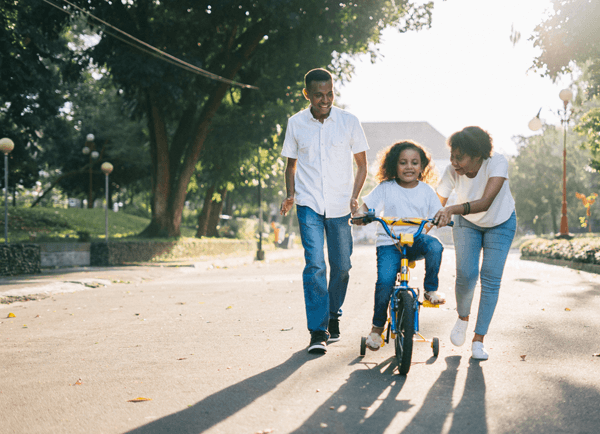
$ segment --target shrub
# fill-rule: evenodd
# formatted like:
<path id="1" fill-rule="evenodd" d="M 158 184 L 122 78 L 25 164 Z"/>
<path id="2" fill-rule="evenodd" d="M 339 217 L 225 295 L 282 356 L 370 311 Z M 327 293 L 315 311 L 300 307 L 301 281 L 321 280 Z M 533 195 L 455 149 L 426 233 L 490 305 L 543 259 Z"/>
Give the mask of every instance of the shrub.
<path id="1" fill-rule="evenodd" d="M 558 239 L 550 240 L 537 238 L 527 242 L 521 246 L 521 253 L 523 257 L 544 257 L 554 259 L 559 259 L 577 262 L 587 263 L 600 264 L 600 238 L 582 237 L 570 240 Z"/>

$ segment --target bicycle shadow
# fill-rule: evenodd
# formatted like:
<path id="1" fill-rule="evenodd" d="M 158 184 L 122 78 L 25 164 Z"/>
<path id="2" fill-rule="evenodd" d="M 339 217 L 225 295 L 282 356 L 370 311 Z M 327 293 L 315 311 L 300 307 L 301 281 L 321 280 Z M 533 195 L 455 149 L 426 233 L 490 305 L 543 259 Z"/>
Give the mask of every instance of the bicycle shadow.
<path id="1" fill-rule="evenodd" d="M 272 391 L 280 384 L 296 372 L 300 367 L 315 358 L 308 357 L 305 349 L 295 353 L 282 364 L 219 391 L 205 398 L 189 408 L 167 416 L 127 432 L 130 433 L 159 434 L 174 432 L 181 434 L 196 434 L 208 429 L 240 411 L 261 397 Z"/>
<path id="2" fill-rule="evenodd" d="M 297 434 L 321 432 L 325 427 L 328 432 L 345 433 L 371 433 L 384 432 L 398 412 L 407 411 L 412 407 L 408 400 L 396 400 L 406 382 L 406 376 L 398 375 L 396 369 L 396 358 L 392 356 L 379 364 L 363 362 L 361 357 L 356 359 L 349 365 L 362 363 L 369 369 L 356 370 L 351 373 L 346 383 L 341 387 L 310 416 L 302 425 L 291 433 Z"/>

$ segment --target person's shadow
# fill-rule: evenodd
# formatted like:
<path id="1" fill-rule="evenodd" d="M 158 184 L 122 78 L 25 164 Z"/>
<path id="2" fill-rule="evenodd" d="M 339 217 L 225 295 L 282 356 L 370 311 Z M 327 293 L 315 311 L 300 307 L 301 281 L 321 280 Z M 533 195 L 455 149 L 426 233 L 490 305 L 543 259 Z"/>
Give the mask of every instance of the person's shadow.
<path id="1" fill-rule="evenodd" d="M 452 411 L 452 398 L 456 383 L 456 379 L 461 356 L 450 356 L 445 358 L 447 367 L 439 376 L 428 392 L 421 408 L 402 432 L 404 433 L 425 432 L 433 434 L 442 432 L 447 417 Z"/>
<path id="2" fill-rule="evenodd" d="M 307 356 L 305 348 L 295 353 L 286 361 L 280 365 L 263 372 L 217 392 L 205 398 L 189 408 L 167 416 L 143 426 L 130 431 L 130 433 L 160 433 L 197 434 L 210 428 L 240 411 L 274 389 L 293 374 L 305 363 L 310 361 L 311 357 Z"/>
<path id="3" fill-rule="evenodd" d="M 486 413 L 486 405 L 485 396 L 486 388 L 484 376 L 479 360 L 470 359 L 468 371 L 463 394 L 461 400 L 454 410 L 452 425 L 449 433 L 456 434 L 461 433 L 484 434 L 488 432 Z"/>
<path id="4" fill-rule="evenodd" d="M 408 400 L 400 401 L 396 399 L 406 381 L 406 376 L 397 375 L 397 363 L 395 357 L 390 357 L 380 364 L 364 362 L 362 358 L 355 359 L 352 364 L 363 363 L 368 369 L 355 370 L 351 373 L 346 383 L 342 386 L 309 417 L 302 425 L 292 432 L 296 434 L 322 432 L 325 427 L 327 432 L 344 433 L 379 433 L 384 432 L 398 412 L 407 411 L 412 407 Z"/>

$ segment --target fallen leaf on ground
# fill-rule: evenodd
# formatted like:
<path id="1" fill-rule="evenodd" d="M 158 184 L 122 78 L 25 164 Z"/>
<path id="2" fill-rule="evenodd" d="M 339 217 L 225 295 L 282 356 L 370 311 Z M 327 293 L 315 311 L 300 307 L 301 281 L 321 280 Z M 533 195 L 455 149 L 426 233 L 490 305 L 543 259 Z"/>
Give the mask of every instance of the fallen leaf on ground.
<path id="1" fill-rule="evenodd" d="M 15 314 L 11 312 L 11 313 L 8 314 L 7 318 L 15 318 L 16 316 Z"/>
<path id="2" fill-rule="evenodd" d="M 227 310 L 228 309 L 232 309 L 232 306 L 229 306 L 225 309 Z"/>
<path id="3" fill-rule="evenodd" d="M 141 402 L 153 400 L 151 398 L 139 397 L 126 401 L 129 402 Z"/>
<path id="4" fill-rule="evenodd" d="M 565 311 L 571 311 L 571 309 L 569 308 L 565 308 Z"/>
<path id="5" fill-rule="evenodd" d="M 82 381 L 80 377 L 74 384 L 75 385 L 82 385 Z"/>
<path id="6" fill-rule="evenodd" d="M 520 356 L 522 361 L 525 361 L 526 355 L 522 355 Z"/>

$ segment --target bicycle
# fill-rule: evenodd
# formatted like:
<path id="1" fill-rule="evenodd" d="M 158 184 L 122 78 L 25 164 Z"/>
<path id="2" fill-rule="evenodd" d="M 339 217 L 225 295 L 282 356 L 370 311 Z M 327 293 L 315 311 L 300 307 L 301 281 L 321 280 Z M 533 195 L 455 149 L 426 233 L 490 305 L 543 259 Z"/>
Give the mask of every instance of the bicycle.
<path id="1" fill-rule="evenodd" d="M 430 340 L 426 339 L 419 331 L 419 312 L 421 306 L 426 307 L 438 308 L 439 304 L 433 304 L 427 300 L 419 301 L 420 291 L 409 286 L 408 284 L 410 277 L 409 268 L 414 268 L 415 262 L 409 262 L 407 255 L 407 247 L 414 243 L 414 239 L 419 237 L 427 223 L 433 223 L 433 219 L 411 218 L 380 218 L 375 216 L 375 211 L 370 208 L 365 216 L 351 218 L 352 222 L 362 221 L 366 224 L 376 221 L 381 224 L 388 236 L 398 241 L 396 245 L 402 255 L 396 284 L 393 289 L 386 328 L 382 334 L 384 344 L 389 342 L 390 338 L 394 340 L 395 354 L 398 364 L 398 370 L 401 375 L 406 375 L 410 370 L 412 355 L 413 342 L 430 342 L 434 357 L 438 357 L 440 341 L 438 337 L 434 337 Z M 408 225 L 418 226 L 417 232 L 413 234 L 407 233 L 394 234 L 389 226 Z M 366 337 L 361 337 L 360 356 L 366 356 Z M 453 226 L 452 222 L 447 226 Z"/>

